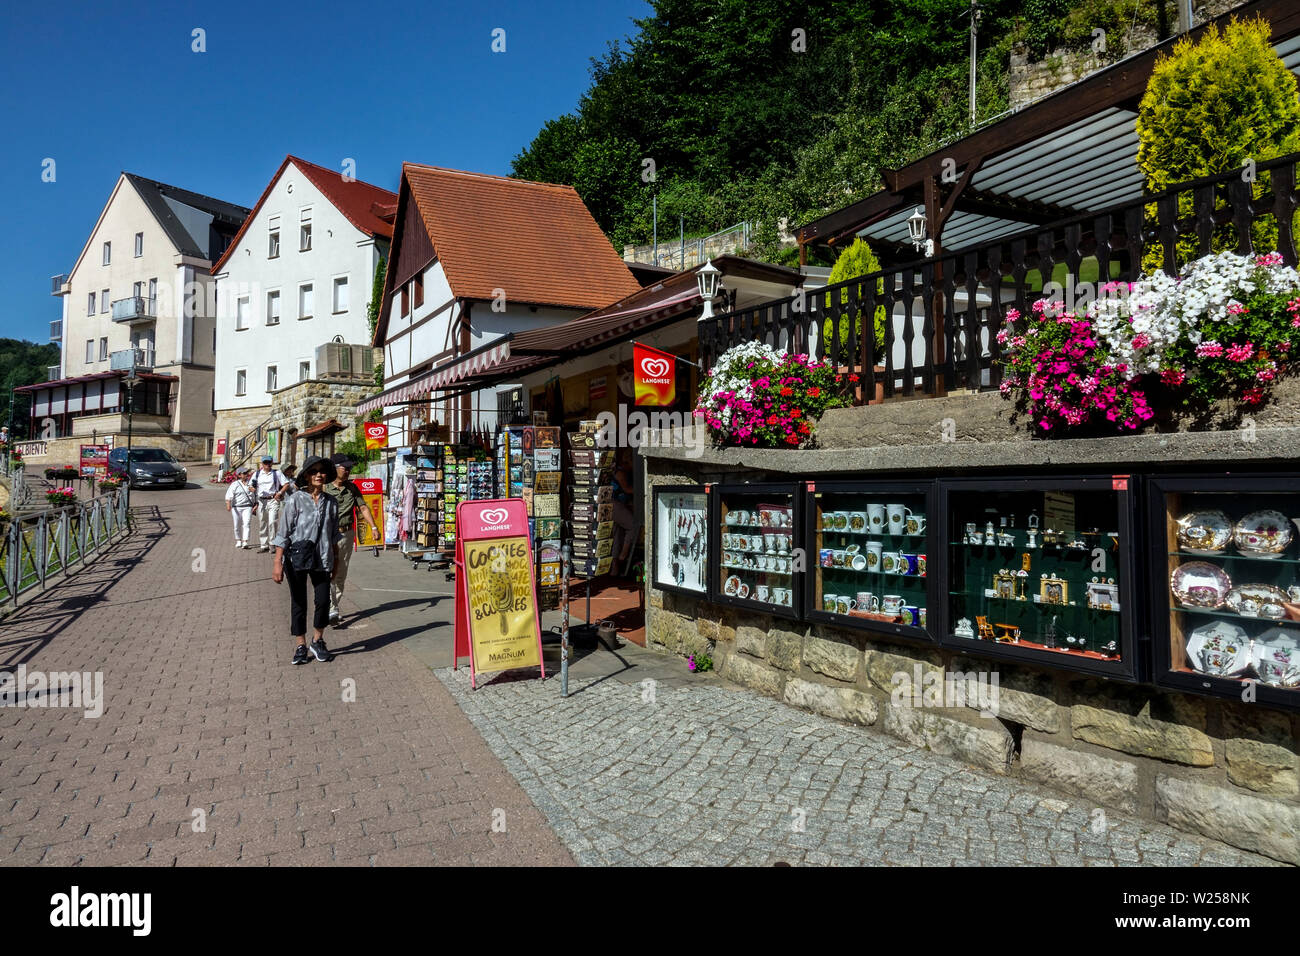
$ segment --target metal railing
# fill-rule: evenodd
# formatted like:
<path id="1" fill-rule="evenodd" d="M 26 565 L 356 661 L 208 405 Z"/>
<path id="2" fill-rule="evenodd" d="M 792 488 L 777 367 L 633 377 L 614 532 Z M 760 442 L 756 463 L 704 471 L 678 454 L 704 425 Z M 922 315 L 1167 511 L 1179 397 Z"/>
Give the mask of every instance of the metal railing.
<path id="1" fill-rule="evenodd" d="M 61 342 L 63 333 L 63 324 L 62 320 L 52 320 L 50 323 L 50 340 L 52 343 Z"/>
<path id="2" fill-rule="evenodd" d="M 0 556 L 0 608 L 15 607 L 23 595 L 43 590 L 53 581 L 73 574 L 127 533 L 130 525 L 127 494 L 121 490 L 73 504 L 14 517 L 3 533 L 3 552 Z"/>
<path id="3" fill-rule="evenodd" d="M 865 276 L 721 315 L 700 323 L 701 366 L 709 370 L 724 351 L 742 342 L 761 341 L 789 354 L 805 353 L 860 377 L 854 402 L 861 404 L 892 396 L 938 395 L 949 389 L 996 389 L 1001 381 L 1001 355 L 996 336 L 1012 306 L 1025 315 L 1046 284 L 1095 292 L 1099 283 L 1136 281 L 1143 272 L 1143 259 L 1173 275 L 1186 261 L 1226 247 L 1245 255 L 1255 251 L 1252 230 L 1266 219 L 1277 232 L 1276 249 L 1289 266 L 1298 262 L 1293 223 L 1300 201 L 1296 186 L 1300 153 L 1257 164 L 1256 183 L 1245 182 L 1238 171 L 1181 184 L 1163 192 L 935 258 L 900 265 Z M 880 327 L 880 343 L 871 332 Z"/>
<path id="4" fill-rule="evenodd" d="M 730 252 L 748 250 L 752 239 L 752 223 L 744 222 L 708 236 L 673 243 L 670 239 L 660 242 L 654 265 L 681 270 L 704 263 L 708 258 Z"/>
<path id="5" fill-rule="evenodd" d="M 60 294 L 63 285 L 67 283 L 70 277 L 69 274 L 60 274 L 55 276 L 51 277 L 51 294 L 56 296 Z"/>
<path id="6" fill-rule="evenodd" d="M 234 469 L 247 462 L 261 447 L 266 441 L 272 420 L 268 418 L 242 437 L 230 443 L 227 453 L 229 468 Z"/>
<path id="7" fill-rule="evenodd" d="M 156 298 L 143 296 L 132 296 L 111 302 L 111 314 L 113 322 L 126 322 L 140 320 L 152 320 L 156 318 Z"/>

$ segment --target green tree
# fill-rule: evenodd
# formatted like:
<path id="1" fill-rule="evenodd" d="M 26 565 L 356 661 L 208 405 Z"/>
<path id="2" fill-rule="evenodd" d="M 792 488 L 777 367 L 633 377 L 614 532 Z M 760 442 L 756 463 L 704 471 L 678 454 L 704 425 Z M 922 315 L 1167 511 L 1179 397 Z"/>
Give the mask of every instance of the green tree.
<path id="1" fill-rule="evenodd" d="M 1157 62 L 1140 106 L 1136 129 L 1139 137 L 1138 162 L 1150 191 L 1160 192 L 1182 182 L 1243 169 L 1250 160 L 1257 163 L 1300 150 L 1300 100 L 1296 78 L 1272 49 L 1269 24 L 1261 18 L 1244 21 L 1234 18 L 1222 32 L 1211 25 L 1196 43 L 1186 37 Z M 1269 216 L 1255 223 L 1252 236 L 1256 251 L 1267 252 L 1276 247 L 1277 227 Z M 1235 232 L 1227 226 L 1215 230 L 1213 251 L 1236 248 Z M 1180 264 L 1196 256 L 1196 240 L 1187 237 L 1177 244 Z M 1160 268 L 1160 250 L 1157 246 L 1144 257 L 1144 269 Z M 1268 191 L 1267 175 L 1261 174 L 1252 187 L 1257 198 Z M 1180 217 L 1192 213 L 1192 196 L 1180 197 Z"/>
<path id="2" fill-rule="evenodd" d="M 0 338 L 0 425 L 10 425 L 12 415 L 12 435 L 30 437 L 29 409 L 31 404 L 22 396 L 13 396 L 12 389 L 19 386 L 34 384 L 47 380 L 49 367 L 60 364 L 60 356 L 58 346 L 48 343 L 40 344 L 9 338 Z M 11 397 L 15 398 L 11 408 Z"/>
<path id="3" fill-rule="evenodd" d="M 881 271 L 881 265 L 868 244 L 859 237 L 841 252 L 833 267 L 828 280 L 829 286 Z M 883 357 L 887 317 L 886 308 L 881 305 L 876 307 L 873 322 L 875 355 L 878 361 Z M 835 333 L 841 348 L 847 348 L 849 337 L 848 331 L 850 315 L 840 316 Z M 861 341 L 865 310 L 859 310 L 852 317 L 855 341 Z M 827 341 L 832 333 L 831 321 L 829 317 L 824 321 L 823 335 Z M 839 301 L 842 306 L 849 301 L 848 289 L 839 289 Z M 827 309 L 832 308 L 834 292 L 824 295 L 824 304 Z M 876 295 L 884 295 L 884 279 L 877 279 L 876 284 Z"/>
<path id="4" fill-rule="evenodd" d="M 367 306 L 367 316 L 371 343 L 382 348 L 382 343 L 374 342 L 383 295 L 383 290 L 386 278 L 387 259 L 382 255 L 378 260 L 372 282 L 371 296 Z M 384 364 L 381 351 L 381 357 L 375 364 L 375 384 L 377 388 L 382 389 L 384 378 Z"/>

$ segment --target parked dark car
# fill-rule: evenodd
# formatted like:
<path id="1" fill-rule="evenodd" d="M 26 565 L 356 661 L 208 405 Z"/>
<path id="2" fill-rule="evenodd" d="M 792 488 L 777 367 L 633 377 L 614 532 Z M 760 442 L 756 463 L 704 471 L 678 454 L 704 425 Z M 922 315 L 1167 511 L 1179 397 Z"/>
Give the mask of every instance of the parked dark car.
<path id="1" fill-rule="evenodd" d="M 187 482 L 187 472 L 167 450 L 155 448 L 131 448 L 130 453 L 130 474 L 127 473 L 127 448 L 116 448 L 110 451 L 108 459 L 108 472 L 110 476 L 126 476 L 130 488 L 161 487 L 184 487 Z"/>

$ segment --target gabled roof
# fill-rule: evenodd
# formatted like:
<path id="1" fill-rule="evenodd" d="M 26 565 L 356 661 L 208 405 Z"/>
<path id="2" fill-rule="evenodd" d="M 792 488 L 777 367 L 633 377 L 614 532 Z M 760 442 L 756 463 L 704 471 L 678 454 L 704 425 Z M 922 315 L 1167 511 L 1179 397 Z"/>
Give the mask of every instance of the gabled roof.
<path id="1" fill-rule="evenodd" d="M 491 301 L 502 289 L 508 301 L 582 309 L 598 308 L 638 290 L 640 286 L 571 186 L 548 184 L 405 162 L 399 216 L 404 216 L 409 230 L 416 215 L 423 221 L 434 256 L 442 265 L 455 298 Z M 383 327 L 390 307 L 394 274 L 390 269 L 381 321 Z M 405 262 L 396 267 L 403 272 L 425 267 L 429 263 Z M 377 341 L 382 341 L 383 328 L 377 330 Z"/>
<path id="2" fill-rule="evenodd" d="M 227 249 L 211 268 L 212 275 L 218 274 L 233 252 L 251 223 L 290 162 L 361 232 L 371 236 L 391 239 L 393 234 L 392 221 L 396 211 L 397 195 L 385 189 L 357 180 L 345 180 L 340 172 L 315 164 L 292 155 L 287 155 L 269 182 Z"/>
<path id="3" fill-rule="evenodd" d="M 250 212 L 247 208 L 126 172 L 122 174 L 132 184 L 143 201 L 162 227 L 180 254 L 207 260 L 219 250 L 214 247 L 210 225 L 216 223 L 218 233 L 230 234 L 240 227 Z"/>

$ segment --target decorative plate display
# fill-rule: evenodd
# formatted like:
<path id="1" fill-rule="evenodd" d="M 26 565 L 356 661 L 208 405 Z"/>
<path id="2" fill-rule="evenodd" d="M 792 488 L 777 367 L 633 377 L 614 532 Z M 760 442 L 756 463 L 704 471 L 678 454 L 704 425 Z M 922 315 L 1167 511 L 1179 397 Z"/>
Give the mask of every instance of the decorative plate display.
<path id="1" fill-rule="evenodd" d="M 1258 636 L 1251 647 L 1251 663 L 1261 680 L 1273 686 L 1284 687 L 1300 687 L 1300 640 L 1294 631 L 1281 628 L 1273 628 Z"/>
<path id="2" fill-rule="evenodd" d="M 1245 584 L 1230 589 L 1224 600 L 1225 607 L 1242 616 L 1281 620 L 1286 616 L 1284 605 L 1287 600 L 1287 594 L 1275 586 L 1263 584 Z"/>
<path id="3" fill-rule="evenodd" d="M 1292 526 L 1285 515 L 1273 510 L 1260 510 L 1247 515 L 1240 519 L 1233 528 L 1233 538 L 1237 549 L 1243 553 L 1265 558 L 1278 557 L 1289 545 L 1293 536 Z"/>
<path id="4" fill-rule="evenodd" d="M 1222 511 L 1210 510 L 1187 513 L 1178 519 L 1176 537 L 1180 548 L 1187 552 L 1197 554 L 1216 554 L 1222 552 L 1233 539 L 1233 526 L 1228 516 Z"/>
<path id="5" fill-rule="evenodd" d="M 726 579 L 724 583 L 724 593 L 729 596 L 737 596 L 738 591 L 742 583 L 740 577 L 733 574 Z"/>
<path id="6" fill-rule="evenodd" d="M 1196 629 L 1189 636 L 1186 651 L 1191 666 L 1198 672 L 1214 676 L 1232 676 L 1242 672 L 1251 664 L 1249 641 L 1244 629 L 1227 622 L 1219 621 Z"/>
<path id="7" fill-rule="evenodd" d="M 1194 607 L 1215 608 L 1222 606 L 1232 585 L 1229 575 L 1217 566 L 1206 562 L 1188 562 L 1179 566 L 1171 575 L 1171 590 L 1181 605 Z"/>

